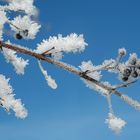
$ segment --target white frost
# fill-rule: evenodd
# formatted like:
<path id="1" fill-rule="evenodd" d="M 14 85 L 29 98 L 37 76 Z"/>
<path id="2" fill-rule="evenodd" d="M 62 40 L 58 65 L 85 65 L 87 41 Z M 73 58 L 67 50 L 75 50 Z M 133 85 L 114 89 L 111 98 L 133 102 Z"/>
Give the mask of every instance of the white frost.
<path id="1" fill-rule="evenodd" d="M 26 14 L 31 15 L 36 15 L 37 14 L 37 10 L 35 6 L 33 4 L 34 0 L 7 0 L 8 3 L 9 1 L 9 5 L 3 6 L 2 8 L 6 10 L 19 11 L 24 11 Z"/>
<path id="2" fill-rule="evenodd" d="M 100 71 L 94 71 L 96 69 L 96 66 L 94 66 L 90 60 L 86 62 L 86 61 L 83 61 L 82 64 L 79 67 L 81 69 L 82 72 L 85 72 L 88 71 L 87 75 L 99 81 L 101 79 L 102 76 Z M 94 72 L 93 71 L 94 71 Z"/>
<path id="3" fill-rule="evenodd" d="M 121 95 L 121 99 L 126 102 L 137 110 L 139 110 L 140 112 L 140 103 L 139 102 L 134 100 L 126 95 Z"/>
<path id="4" fill-rule="evenodd" d="M 118 118 L 114 115 L 111 101 L 111 94 L 108 94 L 107 98 L 106 96 L 109 108 L 108 120 L 107 118 L 105 122 L 106 123 L 107 123 L 109 128 L 113 130 L 116 134 L 119 134 L 120 133 L 122 128 L 126 125 L 126 122 L 120 118 Z"/>
<path id="5" fill-rule="evenodd" d="M 120 133 L 122 128 L 126 125 L 126 122 L 120 118 L 118 118 L 112 114 L 110 112 L 108 115 L 108 120 L 107 118 L 105 122 L 108 124 L 108 125 L 110 129 L 111 129 L 117 134 L 119 134 Z"/>
<path id="6" fill-rule="evenodd" d="M 11 21 L 9 21 L 13 24 L 10 25 L 11 29 L 17 33 L 21 32 L 23 37 L 25 38 L 23 39 L 34 39 L 37 33 L 38 33 L 41 26 L 37 23 L 31 20 L 32 19 L 28 16 L 25 16 L 21 17 L 20 15 L 16 17 Z M 25 32 L 23 31 L 28 30 L 28 32 L 25 36 L 22 32 Z"/>
<path id="7" fill-rule="evenodd" d="M 87 85 L 85 86 L 91 89 L 96 91 L 101 94 L 101 95 L 106 97 L 109 93 L 110 92 L 106 89 L 92 82 L 90 82 L 90 81 L 83 78 L 82 79 L 81 77 L 82 81 Z M 103 82 L 101 83 L 107 86 L 109 86 L 111 85 L 107 82 Z M 94 79 L 94 78 L 93 77 L 93 79 Z"/>
<path id="8" fill-rule="evenodd" d="M 55 57 L 55 54 L 61 53 L 59 55 L 59 59 L 61 59 L 62 55 L 62 52 L 66 52 L 67 53 L 71 52 L 75 53 L 76 52 L 80 52 L 84 51 L 84 50 L 87 45 L 87 44 L 84 40 L 83 35 L 78 35 L 74 33 L 71 34 L 65 37 L 62 37 L 62 35 L 58 35 L 58 37 L 54 36 L 49 38 L 50 39 L 44 40 L 39 44 L 38 43 L 37 50 L 34 51 L 41 54 L 48 50 L 53 49 L 49 52 Z M 55 47 L 54 48 L 54 49 L 51 48 Z M 61 57 L 60 56 L 61 54 Z"/>
<path id="9" fill-rule="evenodd" d="M 19 57 L 17 57 L 16 52 L 12 50 L 5 48 L 3 48 L 3 54 L 8 63 L 11 63 L 14 67 L 16 71 L 17 74 L 24 74 L 25 67 L 28 65 L 28 60 L 24 60 L 23 58 Z M 10 43 L 9 41 L 8 44 Z"/>
<path id="10" fill-rule="evenodd" d="M 138 58 L 136 53 L 134 53 L 130 54 L 130 56 L 128 62 L 126 62 L 126 64 L 129 63 L 127 64 L 135 65 L 137 61 Z"/>
<path id="11" fill-rule="evenodd" d="M 27 118 L 27 115 L 28 113 L 23 104 L 22 104 L 20 99 L 15 99 L 14 97 L 13 90 L 11 85 L 9 85 L 9 79 L 6 79 L 5 76 L 1 75 L 0 76 L 0 103 L 2 107 L 6 109 L 6 111 L 8 111 L 9 112 L 11 108 L 15 113 L 16 117 L 18 117 L 24 119 L 26 116 Z"/>
<path id="12" fill-rule="evenodd" d="M 57 85 L 54 79 L 51 79 L 53 78 L 49 75 L 48 74 L 46 70 L 44 70 L 44 68 L 42 66 L 40 61 L 38 61 L 38 64 L 40 69 L 46 80 L 48 84 L 48 87 L 49 85 L 52 89 L 56 89 L 57 87 Z"/>
<path id="13" fill-rule="evenodd" d="M 98 70 L 98 65 L 97 67 L 93 65 L 91 61 L 87 61 L 86 63 L 85 61 L 78 67 L 80 68 L 82 72 L 86 72 L 86 76 L 87 75 L 94 79 L 99 83 L 101 78 L 102 78 L 101 72 L 100 71 L 96 71 L 97 68 Z M 93 89 L 91 90 L 95 90 L 100 93 L 102 93 L 100 94 L 104 96 L 108 95 L 109 91 L 106 89 L 98 85 L 93 82 L 90 81 L 83 78 L 81 78 L 88 88 Z M 107 82 L 102 82 L 102 84 L 104 84 L 106 86 L 110 87 L 110 84 Z"/>
<path id="14" fill-rule="evenodd" d="M 2 11 L 0 11 L 0 39 L 2 42 L 3 38 L 3 31 L 4 25 L 7 21 L 8 20 L 6 16 L 6 12 Z"/>

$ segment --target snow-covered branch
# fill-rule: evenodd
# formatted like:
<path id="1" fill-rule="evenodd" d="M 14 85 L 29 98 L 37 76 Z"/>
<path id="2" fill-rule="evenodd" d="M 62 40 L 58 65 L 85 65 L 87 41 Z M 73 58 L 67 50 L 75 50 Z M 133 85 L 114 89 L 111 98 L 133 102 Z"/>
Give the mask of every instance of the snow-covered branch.
<path id="1" fill-rule="evenodd" d="M 11 44 L 6 44 L 0 41 L 0 46 L 3 48 L 5 48 L 18 52 L 34 57 L 39 60 L 45 61 L 58 67 L 68 71 L 72 73 L 77 75 L 88 82 L 96 86 L 96 88 L 95 87 L 93 88 L 94 90 L 99 89 L 99 92 L 102 92 L 108 95 L 109 92 L 111 91 L 111 92 L 119 97 L 126 102 L 129 103 L 131 102 L 127 102 L 129 101 L 124 99 L 124 97 L 123 99 L 124 95 L 122 97 L 122 94 L 121 93 L 117 91 L 118 90 L 113 88 L 115 87 L 110 85 L 106 82 L 103 82 L 99 81 L 99 79 L 94 77 L 94 74 L 92 77 L 90 72 L 90 75 L 70 65 L 63 62 L 57 61 L 53 59 L 46 57 L 44 55 L 36 53 L 36 52 L 23 48 L 18 47 L 10 45 Z M 131 101 L 133 102 L 132 98 Z M 139 106 L 138 104 L 137 106 Z"/>
<path id="2" fill-rule="evenodd" d="M 15 117 L 16 116 L 20 118 L 24 119 L 27 115 L 28 114 L 26 109 L 25 108 L 23 104 L 22 104 L 20 99 L 15 99 L 13 92 L 12 86 L 9 83 L 9 79 L 6 79 L 5 76 L 4 76 L 0 74 L 0 102 L 2 107 L 8 112 L 9 112 L 11 108 L 15 113 Z"/>
<path id="3" fill-rule="evenodd" d="M 38 61 L 38 64 L 40 69 L 46 80 L 48 84 L 52 89 L 56 89 L 57 87 L 57 85 L 54 79 L 51 79 L 53 78 L 49 75 L 48 74 L 46 70 L 45 71 L 40 61 Z"/>

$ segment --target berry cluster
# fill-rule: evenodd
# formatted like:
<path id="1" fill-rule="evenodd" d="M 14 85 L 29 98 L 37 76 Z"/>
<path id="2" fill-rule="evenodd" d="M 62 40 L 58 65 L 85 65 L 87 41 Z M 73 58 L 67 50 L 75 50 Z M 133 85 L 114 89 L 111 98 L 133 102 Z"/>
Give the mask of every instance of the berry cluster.
<path id="1" fill-rule="evenodd" d="M 123 70 L 122 72 L 121 70 L 121 79 L 124 81 L 126 81 L 130 79 L 131 78 L 138 78 L 140 75 L 140 59 L 138 59 L 136 54 L 131 54 L 128 61 L 127 61 Z"/>

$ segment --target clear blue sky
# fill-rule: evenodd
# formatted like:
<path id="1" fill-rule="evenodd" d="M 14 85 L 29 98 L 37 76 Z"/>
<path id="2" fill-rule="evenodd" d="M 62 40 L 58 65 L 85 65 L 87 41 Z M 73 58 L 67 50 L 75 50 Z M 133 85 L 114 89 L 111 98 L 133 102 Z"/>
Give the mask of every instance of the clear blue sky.
<path id="1" fill-rule="evenodd" d="M 107 117 L 108 111 L 106 100 L 98 94 L 98 93 L 87 88 L 78 77 L 65 71 L 46 63 L 44 63 L 44 66 L 48 71 L 56 80 L 58 84 L 58 89 L 53 90 L 48 87 L 43 77 L 38 68 L 36 60 L 31 58 L 30 60 L 30 64 L 27 68 L 24 76 L 19 76 L 15 74 L 11 65 L 7 65 L 1 54 L 0 59 L 1 68 L 0 73 L 4 74 L 11 78 L 11 83 L 15 90 L 16 97 L 21 98 L 27 108 L 28 108 L 29 114 L 28 118 L 24 120 L 20 120 L 14 117 L 13 112 L 11 115 L 7 115 L 1 108 L 0 113 L 0 139 L 3 140 L 68 140 L 92 140 L 96 139 L 101 140 L 130 140 L 132 139 L 139 140 L 140 134 L 139 132 L 140 128 L 140 112 L 136 111 L 132 108 L 114 96 L 113 99 L 113 105 L 116 115 L 127 121 L 128 123 L 119 136 L 116 136 L 107 126 L 104 122 Z M 84 60 L 91 60 L 96 64 L 100 64 L 105 59 L 116 57 L 118 48 L 125 47 L 128 51 L 128 53 L 135 52 L 140 56 L 140 0 L 59 0 L 35 0 L 36 5 L 40 11 L 39 20 L 42 25 L 41 31 L 38 35 L 36 40 L 30 41 L 14 41 L 10 35 L 8 38 L 17 43 L 25 45 L 31 48 L 35 48 L 37 43 L 39 43 L 43 38 L 47 38 L 51 35 L 56 35 L 60 33 L 66 35 L 74 32 L 79 34 L 83 33 L 86 41 L 89 45 L 84 53 L 75 55 L 76 54 L 65 56 L 64 61 L 77 66 Z M 140 82 L 137 82 L 134 86 L 127 89 L 121 90 L 130 96 L 140 101 L 139 86 Z M 105 75 L 104 79 L 115 83 L 117 82 L 113 75 Z"/>

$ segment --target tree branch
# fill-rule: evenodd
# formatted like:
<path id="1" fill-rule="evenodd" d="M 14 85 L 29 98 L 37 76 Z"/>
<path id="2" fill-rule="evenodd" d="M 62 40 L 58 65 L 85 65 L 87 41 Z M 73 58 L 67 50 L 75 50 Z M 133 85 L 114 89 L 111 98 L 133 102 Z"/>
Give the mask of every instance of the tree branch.
<path id="1" fill-rule="evenodd" d="M 134 107 L 138 110 L 140 110 L 140 104 L 136 101 L 132 99 L 125 95 L 124 95 L 115 89 L 112 88 L 114 87 L 108 86 L 106 85 L 101 82 L 96 80 L 97 79 L 94 79 L 86 74 L 86 73 L 81 71 L 77 69 L 72 66 L 65 63 L 61 62 L 55 60 L 44 56 L 45 55 L 39 54 L 37 53 L 27 49 L 11 45 L 4 43 L 1 41 L 0 42 L 0 47 L 6 48 L 11 50 L 25 54 L 36 58 L 37 59 L 45 61 L 58 67 L 68 71 L 76 75 L 77 75 L 82 78 L 89 81 L 98 86 L 110 92 L 110 91 L 121 99 L 126 102 L 130 105 Z M 133 102 L 134 102 L 134 103 L 130 103 L 130 101 Z M 135 103 L 136 103 L 135 107 L 134 104 Z"/>

